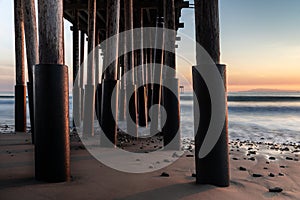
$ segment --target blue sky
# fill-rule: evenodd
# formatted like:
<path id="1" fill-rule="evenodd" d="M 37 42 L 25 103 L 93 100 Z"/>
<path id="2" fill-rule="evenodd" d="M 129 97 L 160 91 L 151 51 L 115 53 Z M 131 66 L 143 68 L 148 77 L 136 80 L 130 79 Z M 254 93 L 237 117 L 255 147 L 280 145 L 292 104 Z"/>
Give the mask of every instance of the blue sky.
<path id="1" fill-rule="evenodd" d="M 300 90 L 300 0 L 220 0 L 220 17 L 221 39 L 221 61 L 228 66 L 229 87 L 231 91 L 258 88 L 296 89 Z M 0 33 L 0 91 L 4 91 L 13 90 L 14 82 L 14 44 L 13 1 L 0 0 L 0 25 L 2 29 Z M 189 72 L 191 68 L 190 64 L 194 64 L 194 49 L 192 44 L 186 44 L 182 41 L 179 45 L 178 53 L 184 52 L 190 63 L 179 63 L 180 72 L 184 73 Z M 185 23 L 185 28 L 179 31 L 194 39 L 194 16 L 193 9 L 184 9 L 182 16 L 181 21 Z M 72 36 L 69 30 L 69 23 L 65 23 L 66 60 L 66 64 L 71 66 L 71 50 L 72 46 L 71 42 Z"/>

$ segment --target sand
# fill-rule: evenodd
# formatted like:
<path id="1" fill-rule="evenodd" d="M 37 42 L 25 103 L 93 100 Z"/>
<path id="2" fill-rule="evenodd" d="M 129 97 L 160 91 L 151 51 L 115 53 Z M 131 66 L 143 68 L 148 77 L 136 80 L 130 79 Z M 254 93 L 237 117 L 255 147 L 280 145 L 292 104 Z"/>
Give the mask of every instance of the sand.
<path id="1" fill-rule="evenodd" d="M 71 169 L 72 179 L 70 182 L 58 183 L 45 183 L 34 180 L 34 148 L 30 143 L 30 135 L 22 133 L 14 134 L 10 133 L 0 134 L 0 199 L 79 199 L 244 199 L 300 199 L 300 158 L 299 152 L 300 147 L 292 144 L 278 145 L 261 143 L 234 141 L 230 142 L 230 172 L 231 176 L 230 187 L 224 188 L 220 188 L 208 185 L 195 185 L 195 178 L 191 176 L 194 172 L 194 160 L 193 153 L 188 151 L 176 161 L 167 167 L 154 172 L 138 174 L 126 173 L 117 171 L 106 166 L 95 159 L 89 153 L 76 138 L 72 140 L 71 147 Z M 284 190 L 278 193 L 274 192 L 269 192 L 269 188 L 279 187 Z M 166 177 L 159 176 L 164 172 L 170 175 Z M 137 162 L 143 162 L 142 159 Z M 252 177 L 257 176 L 261 175 L 261 177 Z"/>

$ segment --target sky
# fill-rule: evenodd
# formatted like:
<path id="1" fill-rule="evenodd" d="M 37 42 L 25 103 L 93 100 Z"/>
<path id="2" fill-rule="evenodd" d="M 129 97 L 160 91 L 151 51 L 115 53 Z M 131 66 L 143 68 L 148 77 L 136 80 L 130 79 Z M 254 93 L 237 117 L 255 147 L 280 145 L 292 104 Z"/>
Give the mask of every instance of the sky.
<path id="1" fill-rule="evenodd" d="M 220 0 L 220 8 L 221 63 L 226 64 L 228 72 L 228 91 L 239 91 L 263 88 L 264 89 L 300 90 L 300 0 Z M 14 52 L 14 30 L 13 7 L 13 1 L 0 0 L 0 26 L 2 30 L 0 32 L 0 92 L 9 91 L 13 91 L 15 71 L 14 70 L 15 61 Z M 194 14 L 193 9 L 184 9 L 180 21 L 185 22 L 185 28 L 180 30 L 178 34 L 183 34 L 190 38 L 188 42 L 184 41 L 178 42 L 179 47 L 177 50 L 178 56 L 177 60 L 178 74 L 187 80 L 181 79 L 182 84 L 190 84 L 191 78 L 191 66 L 195 64 L 195 48 L 193 42 L 195 37 L 194 24 Z M 70 31 L 70 25 L 66 20 L 65 25 L 65 43 L 66 65 L 72 66 L 72 35 Z M 72 74 L 71 67 L 68 73 Z"/>

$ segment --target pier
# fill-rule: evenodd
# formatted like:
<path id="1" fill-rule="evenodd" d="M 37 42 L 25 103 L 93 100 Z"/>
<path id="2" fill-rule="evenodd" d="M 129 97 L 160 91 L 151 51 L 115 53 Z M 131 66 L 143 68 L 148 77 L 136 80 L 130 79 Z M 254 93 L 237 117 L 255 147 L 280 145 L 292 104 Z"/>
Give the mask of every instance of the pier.
<path id="1" fill-rule="evenodd" d="M 35 0 L 15 0 L 15 23 L 16 77 L 15 96 L 16 100 L 15 121 L 16 132 L 24 132 L 26 128 L 26 91 L 25 80 L 24 51 L 26 46 L 29 79 L 27 85 L 29 104 L 32 139 L 35 153 L 35 179 L 50 182 L 70 181 L 71 177 L 70 146 L 69 138 L 70 134 L 70 127 L 82 129 L 83 137 L 95 137 L 94 119 L 97 119 L 103 131 L 99 144 L 106 148 L 117 148 L 118 132 L 118 121 L 127 122 L 127 134 L 131 135 L 135 140 L 139 140 L 138 127 L 149 128 L 151 134 L 161 134 L 164 148 L 171 150 L 180 150 L 181 141 L 180 130 L 180 101 L 179 95 L 184 92 L 184 87 L 180 83 L 176 75 L 176 48 L 181 48 L 176 42 L 181 39 L 175 34 L 181 28 L 187 28 L 180 20 L 182 9 L 193 8 L 195 12 L 196 42 L 206 50 L 219 71 L 226 90 L 226 66 L 220 63 L 219 14 L 218 0 L 196 0 L 194 5 L 184 0 L 38 0 L 38 14 L 34 8 Z M 210 154 L 203 158 L 199 158 L 198 154 L 207 134 L 207 129 L 209 125 L 211 100 L 210 95 L 203 77 L 193 70 L 193 88 L 200 105 L 202 121 L 193 122 L 201 127 L 195 131 L 195 144 L 196 182 L 200 184 L 210 184 L 223 187 L 229 186 L 228 143 L 228 135 L 227 112 L 225 117 L 223 129 L 217 142 Z M 63 18 L 72 23 L 73 45 L 73 66 L 65 66 Z M 69 124 L 69 83 L 68 70 L 73 67 L 73 124 Z M 166 120 L 163 127 L 158 127 L 162 120 L 161 105 L 166 110 Z M 193 69 L 202 66 L 203 60 L 197 48 L 197 62 Z M 103 59 L 103 65 L 108 67 L 103 71 L 100 70 L 99 61 L 101 55 Z M 119 37 L 114 40 L 109 39 L 126 31 L 126 38 Z M 88 58 L 83 58 L 87 41 Z M 146 28 L 153 28 L 154 32 L 148 33 Z M 130 73 L 125 80 L 122 75 Z M 139 30 L 139 34 L 135 34 L 134 30 Z M 84 65 L 84 59 L 87 59 L 87 65 Z M 36 18 L 39 24 L 37 31 Z M 224 97 L 225 105 L 220 106 L 228 106 Z M 152 48 L 142 48 L 148 45 Z M 107 137 L 108 141 L 103 142 Z"/>

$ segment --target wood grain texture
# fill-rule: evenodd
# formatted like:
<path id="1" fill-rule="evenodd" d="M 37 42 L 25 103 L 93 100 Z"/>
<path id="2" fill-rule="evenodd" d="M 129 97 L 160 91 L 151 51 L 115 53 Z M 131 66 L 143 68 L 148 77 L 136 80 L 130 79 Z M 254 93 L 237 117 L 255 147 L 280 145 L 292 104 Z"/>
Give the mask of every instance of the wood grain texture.
<path id="1" fill-rule="evenodd" d="M 209 54 L 215 63 L 219 63 L 220 61 L 220 53 L 219 18 L 219 11 L 218 0 L 196 0 L 194 1 L 195 5 L 195 20 L 196 36 L 196 40 Z M 200 55 L 196 55 L 197 63 L 198 65 L 200 62 L 201 57 Z M 199 52 L 198 49 L 197 52 Z"/>
<path id="2" fill-rule="evenodd" d="M 30 83 L 34 82 L 33 81 L 33 66 L 39 62 L 38 54 L 38 50 L 37 29 L 36 15 L 35 4 L 35 0 L 23 0 L 24 4 L 23 6 L 24 16 L 25 35 L 26 49 L 27 60 L 28 70 L 28 78 Z"/>
<path id="3" fill-rule="evenodd" d="M 38 13 L 39 21 L 38 19 L 39 29 L 39 59 L 41 64 L 64 64 L 64 39 L 63 16 L 63 0 L 39 0 L 38 5 Z"/>
<path id="4" fill-rule="evenodd" d="M 25 76 L 24 57 L 24 18 L 22 4 L 23 0 L 15 0 L 14 3 L 14 9 L 15 37 L 15 55 L 16 75 L 16 84 L 19 85 L 25 85 Z"/>

